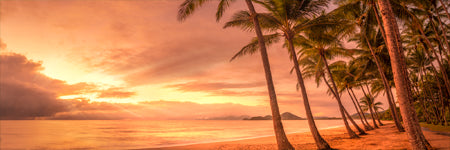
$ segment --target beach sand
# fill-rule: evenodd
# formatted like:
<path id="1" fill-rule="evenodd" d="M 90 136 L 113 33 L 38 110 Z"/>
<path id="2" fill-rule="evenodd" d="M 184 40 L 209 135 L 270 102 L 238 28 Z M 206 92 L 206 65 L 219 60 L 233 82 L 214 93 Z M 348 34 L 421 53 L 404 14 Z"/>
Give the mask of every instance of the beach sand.
<path id="1" fill-rule="evenodd" d="M 344 127 L 320 130 L 319 132 L 332 148 L 337 149 L 365 149 L 369 150 L 376 149 L 412 149 L 409 143 L 405 132 L 399 133 L 392 122 L 385 122 L 385 125 L 376 130 L 367 131 L 368 135 L 362 135 L 357 139 L 350 139 L 347 135 Z M 276 149 L 276 141 L 274 136 L 266 137 L 251 139 L 233 141 L 199 144 L 171 147 L 159 148 L 155 148 L 151 150 L 159 149 L 170 150 L 254 150 L 261 150 Z M 288 138 L 292 145 L 297 149 L 317 149 L 311 134 L 308 132 L 300 133 L 288 134 Z M 425 136 L 432 146 L 437 149 L 450 149 L 450 134 L 442 134 L 438 132 L 423 130 Z"/>

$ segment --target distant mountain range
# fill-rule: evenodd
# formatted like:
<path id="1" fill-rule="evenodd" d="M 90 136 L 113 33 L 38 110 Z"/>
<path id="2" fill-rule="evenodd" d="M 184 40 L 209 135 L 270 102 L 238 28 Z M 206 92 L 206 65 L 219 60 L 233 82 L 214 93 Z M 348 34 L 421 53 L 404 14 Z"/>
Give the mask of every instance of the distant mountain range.
<path id="1" fill-rule="evenodd" d="M 272 120 L 272 116 L 271 115 L 261 116 L 253 116 L 253 117 L 246 115 L 243 115 L 239 116 L 231 116 L 215 117 L 204 119 L 205 120 Z M 285 112 L 281 114 L 281 119 L 284 120 L 306 120 L 306 118 L 303 118 L 296 115 L 290 112 Z M 321 116 L 317 116 L 319 117 L 314 117 L 315 120 L 329 120 L 340 119 L 342 118 L 331 117 Z"/>
<path id="2" fill-rule="evenodd" d="M 304 118 L 302 118 L 293 114 L 289 112 L 285 112 L 281 114 L 281 119 L 284 120 L 307 120 Z M 271 115 L 268 115 L 264 116 L 259 116 L 247 118 L 242 119 L 244 120 L 272 120 L 272 116 Z"/>
<path id="3" fill-rule="evenodd" d="M 242 120 L 246 118 L 247 118 L 251 117 L 247 115 L 242 115 L 240 116 L 228 116 L 218 117 L 214 117 L 206 119 L 204 120 Z"/>
<path id="4" fill-rule="evenodd" d="M 285 112 L 281 114 L 281 119 L 284 120 L 306 120 L 306 118 L 303 118 L 289 112 Z M 272 118 L 272 116 L 271 115 L 267 115 L 265 116 L 258 116 L 247 118 L 242 119 L 244 120 L 271 120 Z M 339 119 L 341 118 L 331 117 L 314 117 L 314 119 L 319 120 L 328 120 Z"/>

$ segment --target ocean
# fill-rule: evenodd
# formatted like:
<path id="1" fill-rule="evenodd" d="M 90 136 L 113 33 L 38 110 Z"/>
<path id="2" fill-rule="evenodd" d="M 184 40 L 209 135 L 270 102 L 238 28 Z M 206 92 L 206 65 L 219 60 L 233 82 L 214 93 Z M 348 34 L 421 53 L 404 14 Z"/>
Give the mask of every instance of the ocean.
<path id="1" fill-rule="evenodd" d="M 192 144 L 225 141 L 254 138 L 274 135 L 271 119 L 258 121 L 254 120 L 160 120 L 156 121 L 150 120 L 0 120 L 0 150 L 11 149 L 130 149 L 149 148 L 166 147 Z M 309 128 L 306 120 L 285 120 L 283 124 L 287 133 L 305 132 L 309 132 Z M 315 120 L 319 129 L 331 128 L 338 127 L 343 125 L 342 120 Z"/>

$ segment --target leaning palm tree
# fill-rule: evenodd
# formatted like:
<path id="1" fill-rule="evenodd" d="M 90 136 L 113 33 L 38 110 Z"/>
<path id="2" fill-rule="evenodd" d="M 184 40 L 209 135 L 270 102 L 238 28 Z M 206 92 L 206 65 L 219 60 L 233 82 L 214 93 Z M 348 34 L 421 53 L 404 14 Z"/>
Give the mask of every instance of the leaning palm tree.
<path id="1" fill-rule="evenodd" d="M 425 53 L 430 57 L 435 57 L 435 59 L 438 65 L 438 67 L 434 67 L 434 64 L 433 66 L 438 73 L 437 68 L 441 69 L 439 70 L 444 70 L 445 67 L 443 63 L 445 61 L 438 58 L 440 58 L 438 53 L 430 38 L 431 37 L 428 37 L 426 32 L 428 32 L 424 28 L 423 24 L 426 24 L 427 19 L 421 19 L 423 15 L 424 16 L 428 18 L 429 18 L 430 14 L 432 19 L 433 18 L 428 9 L 430 9 L 426 7 L 430 5 L 427 1 L 408 1 L 407 3 L 420 3 L 416 5 L 415 4 L 413 8 L 407 7 L 411 5 L 402 4 L 398 7 L 395 8 L 401 11 L 405 14 L 403 18 L 402 19 L 414 26 L 414 29 L 418 30 L 418 33 L 423 41 L 424 46 L 427 47 Z M 440 72 L 443 77 L 444 82 L 443 83 L 447 90 L 447 93 L 450 94 L 450 84 L 449 77 L 445 71 L 440 71 Z M 434 22 L 431 18 L 430 23 Z M 446 55 L 448 60 L 448 55 L 444 54 Z M 426 3 L 421 3 L 419 2 L 424 2 Z M 441 47 L 443 46 L 438 46 Z"/>
<path id="2" fill-rule="evenodd" d="M 347 91 L 347 93 L 351 99 L 357 113 L 360 119 L 366 130 L 371 130 L 373 129 L 367 121 L 367 120 L 358 102 L 358 99 L 352 95 L 351 90 L 354 85 L 355 87 L 357 83 L 356 83 L 358 76 L 357 76 L 359 69 L 358 70 L 359 65 L 355 65 L 355 63 L 349 62 L 351 63 L 347 63 L 343 61 L 339 61 L 341 62 L 337 62 L 333 63 L 335 67 L 332 67 L 332 72 L 337 72 L 335 73 L 334 73 L 336 81 L 338 87 L 340 92 Z"/>
<path id="3" fill-rule="evenodd" d="M 431 145 L 428 142 L 425 138 L 420 127 L 418 117 L 416 116 L 416 112 L 411 102 L 413 101 L 412 96 L 411 90 L 408 84 L 409 79 L 408 78 L 403 50 L 398 26 L 389 0 L 378 0 L 377 2 L 381 17 L 383 21 L 383 26 L 385 30 L 386 36 L 386 45 L 388 49 L 391 60 L 391 65 L 393 70 L 394 80 L 398 97 L 398 100 L 400 104 L 400 108 L 403 120 L 407 134 L 412 145 L 413 149 L 432 149 Z"/>
<path id="4" fill-rule="evenodd" d="M 383 104 L 380 102 L 375 102 L 373 97 L 369 95 L 363 95 L 365 96 L 360 99 L 361 106 L 364 112 L 365 111 L 369 111 L 373 121 L 374 125 L 374 126 L 378 126 L 376 125 L 376 121 L 377 119 L 380 124 L 381 126 L 381 123 L 377 114 L 378 110 L 382 108 L 379 106 Z"/>
<path id="5" fill-rule="evenodd" d="M 266 82 L 268 87 L 268 91 L 270 99 L 270 104 L 272 112 L 272 117 L 276 139 L 277 141 L 278 149 L 283 150 L 294 149 L 288 140 L 283 127 L 281 120 L 281 116 L 279 110 L 278 104 L 272 77 L 269 60 L 263 35 L 261 30 L 259 21 L 257 17 L 257 14 L 255 10 L 253 5 L 252 0 L 245 0 L 246 3 L 249 10 L 249 14 L 247 19 L 252 21 L 251 25 L 254 27 L 256 34 L 258 38 L 258 42 L 265 72 Z M 178 14 L 178 18 L 180 21 L 184 20 L 188 16 L 193 13 L 194 10 L 209 0 L 185 0 L 180 6 Z M 225 10 L 230 4 L 233 0 L 222 0 L 219 2 L 218 9 L 216 15 L 217 22 L 221 18 Z"/>
<path id="6" fill-rule="evenodd" d="M 399 132 L 404 132 L 404 129 L 401 124 L 395 109 L 395 105 L 394 98 L 383 68 L 385 68 L 380 60 L 379 62 L 377 49 L 385 50 L 384 43 L 382 38 L 379 32 L 383 29 L 376 29 L 377 22 L 378 16 L 377 18 L 376 8 L 372 5 L 373 1 L 371 0 L 340 0 L 340 6 L 336 9 L 329 13 L 347 19 L 352 27 L 346 29 L 352 29 L 360 33 L 353 33 L 350 40 L 358 43 L 358 47 L 364 50 L 368 50 L 365 54 L 369 56 L 364 59 L 364 61 L 373 61 L 377 68 L 382 81 L 390 109 L 391 115 L 394 121 Z M 351 31 L 346 33 L 352 33 Z"/>
<path id="7" fill-rule="evenodd" d="M 361 134 L 365 134 L 363 130 L 357 125 L 345 109 L 342 104 L 340 96 L 338 92 L 337 87 L 332 74 L 329 67 L 328 60 L 338 56 L 344 56 L 348 55 L 348 50 L 343 49 L 341 44 L 339 40 L 334 36 L 329 33 L 325 32 L 309 31 L 304 34 L 306 36 L 299 35 L 295 40 L 294 44 L 302 49 L 299 50 L 300 57 L 299 55 L 300 61 L 303 66 L 317 70 L 319 76 L 323 76 L 325 82 L 328 87 L 330 92 L 335 98 L 337 100 L 340 112 L 348 133 L 352 139 L 358 137 L 353 131 L 348 124 L 347 119 L 351 121 Z M 313 65 L 322 65 L 315 67 L 307 67 L 308 64 L 302 62 L 309 62 L 307 61 L 314 62 Z M 328 75 L 328 79 L 325 78 L 325 74 Z M 315 78 L 319 81 L 320 79 Z"/>
<path id="8" fill-rule="evenodd" d="M 318 28 L 326 26 L 330 26 L 330 24 L 338 24 L 335 22 L 330 22 L 323 16 L 316 18 L 312 16 L 318 15 L 327 5 L 328 0 L 287 0 L 283 1 L 271 0 L 262 0 L 257 3 L 261 4 L 269 13 L 259 13 L 258 18 L 261 23 L 262 28 L 276 33 L 265 36 L 268 45 L 277 42 L 280 37 L 284 38 L 290 58 L 293 63 L 295 72 L 297 76 L 298 85 L 300 88 L 302 96 L 310 130 L 315 140 L 316 144 L 319 149 L 330 149 L 330 147 L 326 141 L 320 136 L 314 121 L 309 103 L 309 101 L 301 72 L 296 55 L 295 49 L 293 43 L 295 36 L 305 29 L 314 28 Z M 248 13 L 242 12 L 235 15 L 232 20 L 226 23 L 225 28 L 230 27 L 239 27 L 245 29 L 249 29 L 249 25 L 251 22 L 247 19 Z M 257 51 L 257 46 L 254 39 L 253 41 L 239 51 L 231 60 L 244 55 L 253 53 Z"/>

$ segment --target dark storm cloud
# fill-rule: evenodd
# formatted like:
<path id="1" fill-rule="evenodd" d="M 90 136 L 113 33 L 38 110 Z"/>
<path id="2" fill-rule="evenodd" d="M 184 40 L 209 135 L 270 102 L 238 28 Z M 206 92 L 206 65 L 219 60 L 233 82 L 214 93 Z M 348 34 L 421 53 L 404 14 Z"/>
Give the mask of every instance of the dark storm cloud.
<path id="1" fill-rule="evenodd" d="M 18 54 L 11 53 L 0 55 L 0 119 L 29 119 L 35 117 L 50 116 L 58 112 L 67 111 L 67 105 L 63 102 L 57 99 L 57 93 L 51 89 L 62 88 L 62 81 L 51 79 L 39 73 L 42 68 L 40 63 L 27 60 L 25 56 Z"/>
<path id="2" fill-rule="evenodd" d="M 100 97 L 116 97 L 121 98 L 128 97 L 134 94 L 134 92 L 125 91 L 123 88 L 110 88 L 106 90 L 97 90 L 98 86 L 93 84 L 85 83 L 68 84 L 63 81 L 51 78 L 39 72 L 43 70 L 41 62 L 37 62 L 27 59 L 24 55 L 13 53 L 2 53 L 0 56 L 0 119 L 31 119 L 34 117 L 40 117 L 51 116 L 59 112 L 69 111 L 72 102 L 58 99 L 59 96 L 66 95 L 75 95 L 85 93 L 101 92 Z"/>

